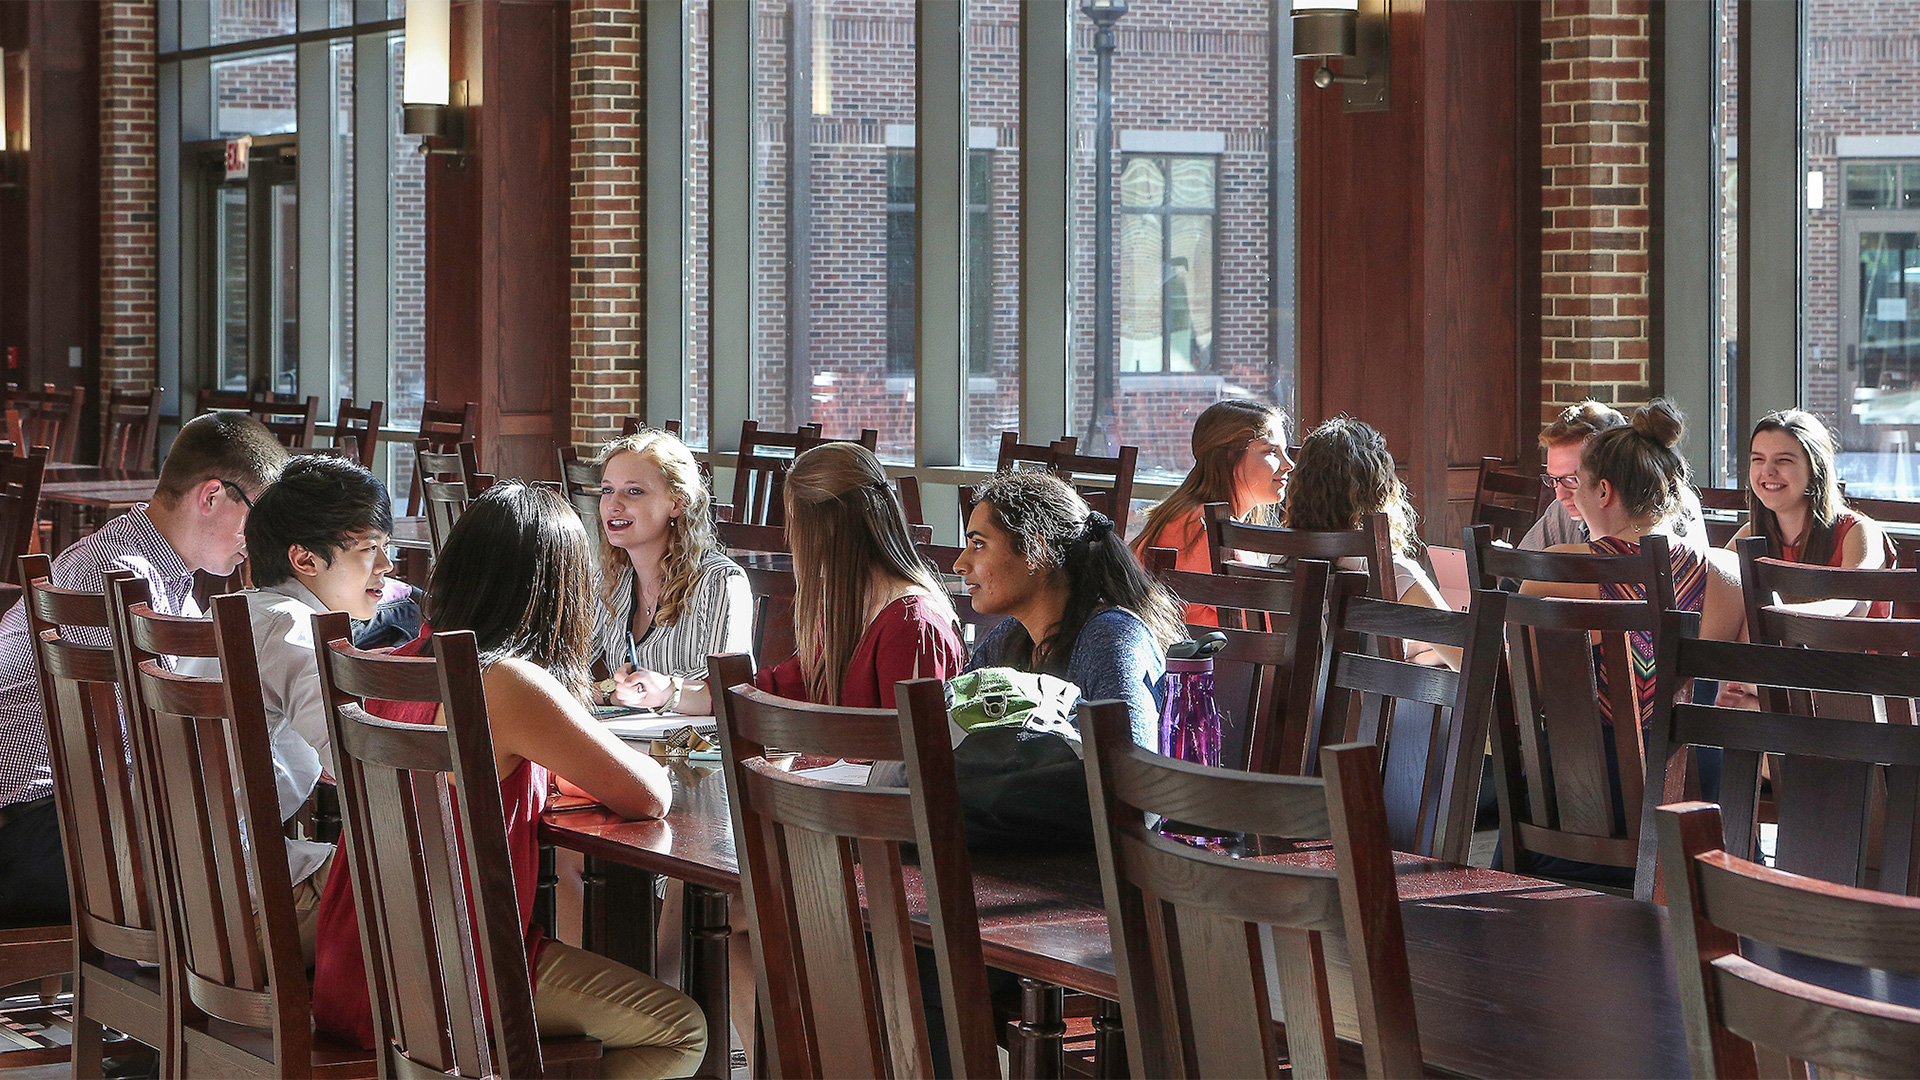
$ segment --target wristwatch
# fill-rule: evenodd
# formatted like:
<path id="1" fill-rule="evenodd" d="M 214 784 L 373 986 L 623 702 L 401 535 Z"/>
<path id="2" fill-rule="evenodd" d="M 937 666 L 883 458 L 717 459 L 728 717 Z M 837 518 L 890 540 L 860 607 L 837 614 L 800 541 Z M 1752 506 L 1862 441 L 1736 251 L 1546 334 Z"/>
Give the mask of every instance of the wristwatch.
<path id="1" fill-rule="evenodd" d="M 684 685 L 680 680 L 676 679 L 671 682 L 672 688 L 662 707 L 662 712 L 673 713 L 677 712 Z"/>
<path id="2" fill-rule="evenodd" d="M 604 697 L 607 703 L 611 704 L 613 700 L 613 695 L 618 686 L 617 680 L 609 678 L 593 684 L 593 689 Z"/>

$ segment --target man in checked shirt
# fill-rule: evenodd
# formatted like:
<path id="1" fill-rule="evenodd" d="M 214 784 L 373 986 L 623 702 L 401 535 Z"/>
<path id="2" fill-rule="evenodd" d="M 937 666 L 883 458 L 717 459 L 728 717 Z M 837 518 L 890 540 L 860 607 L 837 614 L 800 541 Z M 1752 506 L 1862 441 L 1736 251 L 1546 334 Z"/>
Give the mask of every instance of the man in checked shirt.
<path id="1" fill-rule="evenodd" d="M 277 475 L 288 456 L 266 427 L 245 414 L 211 413 L 183 425 L 162 467 L 153 501 L 130 510 L 63 552 L 52 564 L 51 585 L 72 589 L 102 592 L 104 571 L 124 568 L 148 580 L 152 607 L 161 614 L 202 615 L 192 596 L 194 570 L 225 577 L 246 558 L 245 527 L 252 502 Z M 41 690 L 23 603 L 17 603 L 0 620 L 0 928 L 57 923 L 70 919 L 67 878 L 55 808 Z M 73 639 L 106 645 L 105 630 L 75 629 Z"/>

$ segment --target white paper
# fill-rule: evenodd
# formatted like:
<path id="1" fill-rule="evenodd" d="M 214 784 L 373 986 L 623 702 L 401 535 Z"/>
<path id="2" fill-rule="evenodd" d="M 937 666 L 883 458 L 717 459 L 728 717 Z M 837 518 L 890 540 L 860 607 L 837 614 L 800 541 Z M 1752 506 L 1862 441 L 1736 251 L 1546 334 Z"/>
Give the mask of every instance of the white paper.
<path id="1" fill-rule="evenodd" d="M 605 728 L 624 740 L 645 742 L 664 737 L 669 732 L 691 725 L 703 734 L 711 736 L 717 729 L 715 718 L 711 716 L 669 715 L 639 715 L 604 721 Z"/>
<path id="2" fill-rule="evenodd" d="M 795 771 L 794 775 L 820 781 L 852 786 L 865 785 L 872 767 L 870 764 L 858 764 L 840 761 L 831 765 L 815 768 Z"/>

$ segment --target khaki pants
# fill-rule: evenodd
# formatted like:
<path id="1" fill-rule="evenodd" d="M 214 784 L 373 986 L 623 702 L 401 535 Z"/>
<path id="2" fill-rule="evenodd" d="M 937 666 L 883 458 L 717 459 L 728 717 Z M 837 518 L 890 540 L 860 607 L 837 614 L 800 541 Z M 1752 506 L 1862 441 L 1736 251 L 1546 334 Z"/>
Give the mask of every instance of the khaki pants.
<path id="1" fill-rule="evenodd" d="M 691 1076 L 705 1055 L 708 1035 L 704 1014 L 692 999 L 645 974 L 595 954 L 549 939 L 542 944 L 534 972 L 534 1004 L 539 1033 L 544 1037 L 583 1036 L 599 1040 L 605 1046 L 600 1075 L 610 1078 L 659 1078 Z"/>
<path id="2" fill-rule="evenodd" d="M 315 963 L 316 937 L 318 906 L 332 867 L 333 856 L 329 856 L 323 864 L 305 879 L 294 886 L 293 895 L 298 930 L 304 966 L 310 973 Z"/>

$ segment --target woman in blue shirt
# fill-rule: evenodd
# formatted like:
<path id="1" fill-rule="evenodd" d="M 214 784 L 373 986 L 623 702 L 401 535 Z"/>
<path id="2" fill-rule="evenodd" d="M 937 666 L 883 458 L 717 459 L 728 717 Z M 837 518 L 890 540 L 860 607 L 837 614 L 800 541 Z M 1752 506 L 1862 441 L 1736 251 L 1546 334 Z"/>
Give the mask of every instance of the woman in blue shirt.
<path id="1" fill-rule="evenodd" d="M 976 646 L 967 669 L 1001 666 L 1053 674 L 1076 684 L 1084 700 L 1116 699 L 1128 702 L 1135 739 L 1144 747 L 1157 748 L 1158 716 L 1164 693 L 1164 649 L 1186 635 L 1179 604 L 1170 592 L 1146 574 L 1105 515 L 1095 511 L 1069 486 L 1049 473 L 1017 471 L 998 474 L 980 485 L 967 526 L 964 554 L 954 563 L 978 612 L 1010 616 Z"/>

